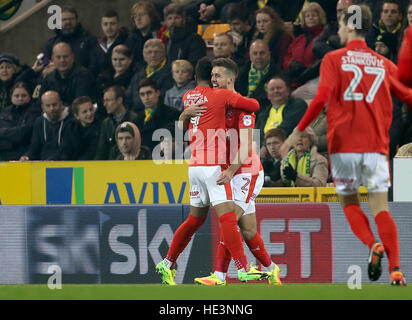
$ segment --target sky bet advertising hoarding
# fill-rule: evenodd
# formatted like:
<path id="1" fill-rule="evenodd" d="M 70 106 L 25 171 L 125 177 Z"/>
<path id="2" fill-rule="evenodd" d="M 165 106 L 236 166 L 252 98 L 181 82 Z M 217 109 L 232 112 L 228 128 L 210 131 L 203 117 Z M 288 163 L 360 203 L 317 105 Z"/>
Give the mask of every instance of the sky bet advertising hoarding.
<path id="1" fill-rule="evenodd" d="M 5 163 L 0 165 L 0 203 L 4 205 L 27 204 L 43 205 L 48 204 L 92 204 L 96 205 L 111 204 L 174 204 L 189 203 L 188 167 L 186 163 L 180 164 L 169 164 L 165 163 L 157 165 L 151 161 L 91 161 L 87 162 L 42 162 L 20 163 Z"/>
<path id="2" fill-rule="evenodd" d="M 112 205 L 90 206 L 65 205 L 33 206 L 0 206 L 0 283 L 36 283 L 45 285 L 57 269 L 61 270 L 62 284 L 77 283 L 161 283 L 160 278 L 155 272 L 155 266 L 167 253 L 175 231 L 187 217 L 189 205 Z M 273 261 L 279 264 L 281 280 L 286 283 L 346 283 L 353 274 L 354 267 L 362 271 L 361 282 L 370 283 L 367 274 L 367 261 L 369 250 L 353 234 L 339 203 L 317 204 L 308 203 L 303 204 L 257 204 L 257 228 Z M 176 283 L 192 283 L 195 277 L 210 275 L 215 264 L 215 252 L 220 233 L 214 213 L 210 212 L 209 218 L 193 237 L 177 261 Z M 410 234 L 412 227 L 411 203 L 390 203 L 390 210 L 398 227 L 400 250 L 400 263 L 405 274 L 412 274 L 412 256 L 410 252 L 412 241 Z M 382 264 L 383 273 L 379 283 L 389 283 L 387 257 Z M 236 279 L 236 269 L 232 262 L 227 273 L 231 280 Z M 245 245 L 245 252 L 250 262 L 258 262 Z M 370 214 L 366 204 L 362 204 L 362 208 Z M 372 230 L 377 234 L 375 224 L 371 223 Z"/>

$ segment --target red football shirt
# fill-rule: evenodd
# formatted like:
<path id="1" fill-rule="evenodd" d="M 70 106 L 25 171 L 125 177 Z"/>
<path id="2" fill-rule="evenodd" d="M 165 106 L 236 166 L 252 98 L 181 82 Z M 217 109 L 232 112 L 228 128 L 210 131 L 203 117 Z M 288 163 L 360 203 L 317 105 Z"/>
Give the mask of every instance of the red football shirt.
<path id="1" fill-rule="evenodd" d="M 191 154 L 190 166 L 205 166 L 224 165 L 227 163 L 226 154 L 226 131 L 225 116 L 227 107 L 240 108 L 253 112 L 259 110 L 259 103 L 254 99 L 244 97 L 234 92 L 224 89 L 214 89 L 207 87 L 197 86 L 196 88 L 185 93 L 183 97 L 183 103 L 185 108 L 200 101 L 207 107 L 207 111 L 201 116 L 191 118 L 189 126 L 189 139 L 192 155 Z"/>
<path id="2" fill-rule="evenodd" d="M 240 129 L 246 129 L 250 128 L 253 129 L 255 125 L 255 121 L 256 117 L 254 113 L 253 113 L 238 109 L 229 108 L 226 113 L 226 117 L 227 141 L 227 160 L 228 166 L 236 155 L 240 145 Z M 252 150 L 241 166 L 235 174 L 242 173 L 252 173 L 252 175 L 257 175 L 259 171 L 263 169 L 260 159 L 257 153 L 252 148 Z"/>
<path id="3" fill-rule="evenodd" d="M 330 52 L 323 59 L 320 71 L 320 81 L 318 91 L 306 113 L 298 125 L 298 129 L 302 131 L 313 121 L 328 101 L 327 108 L 327 136 L 329 153 L 360 153 L 375 152 L 385 154 L 389 154 L 389 136 L 388 131 L 392 121 L 392 101 L 391 92 L 401 101 L 411 97 L 412 91 L 403 85 L 397 78 L 397 67 L 389 60 L 368 48 L 365 42 L 361 40 L 355 40 L 348 43 L 346 47 L 341 49 Z"/>
<path id="4" fill-rule="evenodd" d="M 406 85 L 412 88 L 412 26 L 409 26 L 404 36 L 398 58 L 398 71 L 399 79 Z"/>

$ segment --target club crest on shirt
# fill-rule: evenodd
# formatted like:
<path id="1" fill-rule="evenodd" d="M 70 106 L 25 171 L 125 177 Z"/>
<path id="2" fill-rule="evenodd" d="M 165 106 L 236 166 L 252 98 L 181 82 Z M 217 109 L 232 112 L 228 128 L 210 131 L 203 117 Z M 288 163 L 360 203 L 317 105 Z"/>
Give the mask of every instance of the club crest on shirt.
<path id="1" fill-rule="evenodd" d="M 244 115 L 243 118 L 243 124 L 246 126 L 251 126 L 252 124 L 252 116 L 250 115 Z"/>

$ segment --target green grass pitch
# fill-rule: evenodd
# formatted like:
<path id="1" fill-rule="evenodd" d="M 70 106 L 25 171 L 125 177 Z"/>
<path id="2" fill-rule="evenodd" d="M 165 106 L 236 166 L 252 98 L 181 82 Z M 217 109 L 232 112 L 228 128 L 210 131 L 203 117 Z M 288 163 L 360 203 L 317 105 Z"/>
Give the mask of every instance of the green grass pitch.
<path id="1" fill-rule="evenodd" d="M 62 285 L 62 289 L 51 290 L 45 285 L 0 285 L 0 300 L 7 300 L 134 300 L 412 300 L 412 285 L 404 287 L 394 287 L 388 284 L 362 284 L 362 290 L 350 290 L 346 284 L 291 284 L 287 283 L 282 286 L 271 286 L 259 283 L 239 284 L 237 283 L 219 287 L 208 287 L 187 284 L 171 287 L 158 284 L 135 284 L 109 285 L 105 284 L 95 285 Z"/>

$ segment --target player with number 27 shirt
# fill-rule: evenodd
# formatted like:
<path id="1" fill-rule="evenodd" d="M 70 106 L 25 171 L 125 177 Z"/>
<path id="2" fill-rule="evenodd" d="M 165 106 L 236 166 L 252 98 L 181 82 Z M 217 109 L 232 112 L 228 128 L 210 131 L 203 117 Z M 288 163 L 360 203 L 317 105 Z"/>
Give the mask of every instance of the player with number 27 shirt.
<path id="1" fill-rule="evenodd" d="M 405 280 L 399 266 L 399 246 L 397 228 L 388 208 L 388 188 L 390 184 L 388 155 L 389 151 L 389 130 L 392 120 L 392 93 L 400 100 L 412 106 L 412 90 L 403 85 L 397 78 L 398 68 L 390 61 L 367 47 L 365 37 L 371 25 L 371 12 L 367 6 L 361 5 L 344 13 L 339 23 L 339 36 L 342 44 L 347 44 L 344 48 L 330 52 L 324 57 L 320 69 L 320 81 L 317 93 L 299 124 L 285 142 L 280 151 L 284 154 L 288 149 L 327 104 L 327 138 L 331 164 L 332 175 L 338 197 L 348 222 L 353 232 L 370 250 L 369 254 L 368 273 L 370 280 L 377 281 L 381 274 L 381 263 L 384 253 L 388 255 L 390 276 L 392 285 L 405 285 Z M 366 215 L 360 207 L 358 190 L 360 185 L 367 186 L 369 207 L 378 229 L 378 233 L 382 243 L 376 241 Z M 356 25 L 356 10 L 361 8 L 361 14 Z"/>

